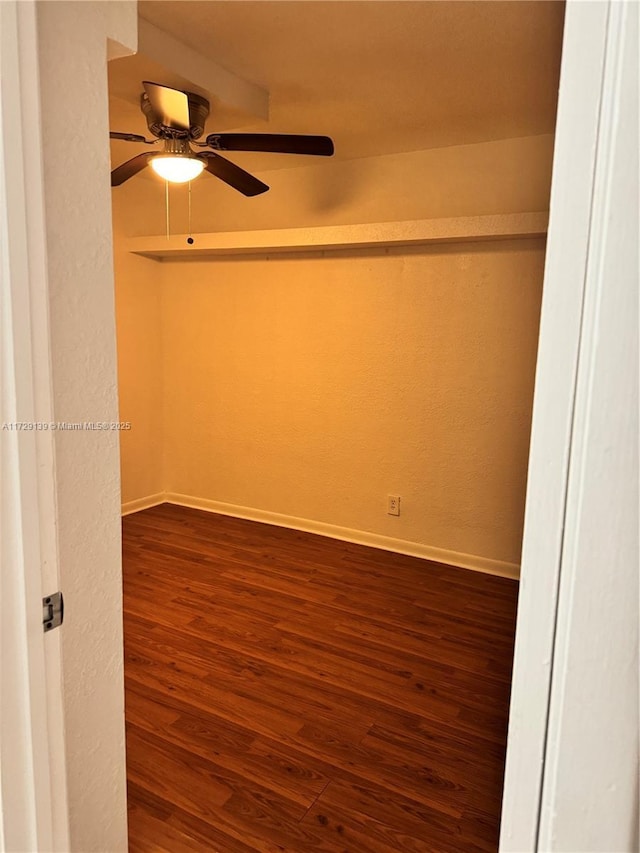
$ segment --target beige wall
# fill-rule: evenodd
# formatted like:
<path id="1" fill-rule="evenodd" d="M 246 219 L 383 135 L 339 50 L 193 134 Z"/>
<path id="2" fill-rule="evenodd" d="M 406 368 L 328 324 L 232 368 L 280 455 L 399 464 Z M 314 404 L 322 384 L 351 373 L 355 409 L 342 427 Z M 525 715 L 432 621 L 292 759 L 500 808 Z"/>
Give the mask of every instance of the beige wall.
<path id="1" fill-rule="evenodd" d="M 338 253 L 322 258 L 279 258 L 165 265 L 165 486 L 168 491 L 315 521 L 443 549 L 511 563 L 519 562 L 543 258 L 541 242 L 526 241 L 359 254 Z M 386 515 L 388 493 L 402 495 L 400 518 Z"/>
<path id="2" fill-rule="evenodd" d="M 132 422 L 132 430 L 120 434 L 122 503 L 126 503 L 163 491 L 162 453 L 163 434 L 162 429 L 163 385 L 161 343 L 161 292 L 159 266 L 152 261 L 126 252 L 119 234 L 116 230 L 114 252 L 120 420 Z M 114 221 L 119 223 L 118 200 L 114 199 Z"/>
<path id="3" fill-rule="evenodd" d="M 121 418 L 133 420 L 133 430 L 122 435 L 123 498 L 127 503 L 164 491 L 211 503 L 301 519 L 441 551 L 515 566 L 519 563 L 530 420 L 544 256 L 543 240 L 403 249 L 159 263 L 117 253 Z M 335 164 L 326 181 L 337 191 L 345 171 L 363 173 L 361 188 L 334 214 L 310 204 L 317 166 L 274 173 L 286 189 L 266 194 L 272 212 L 266 217 L 239 195 L 223 206 L 214 204 L 216 194 L 228 190 L 209 185 L 209 227 L 256 228 L 542 210 L 547 209 L 552 141 L 548 136 L 379 158 Z M 127 184 L 115 206 L 120 231 L 127 234 L 162 233 L 163 199 L 153 180 Z M 386 515 L 388 493 L 403 497 L 400 518 Z"/>

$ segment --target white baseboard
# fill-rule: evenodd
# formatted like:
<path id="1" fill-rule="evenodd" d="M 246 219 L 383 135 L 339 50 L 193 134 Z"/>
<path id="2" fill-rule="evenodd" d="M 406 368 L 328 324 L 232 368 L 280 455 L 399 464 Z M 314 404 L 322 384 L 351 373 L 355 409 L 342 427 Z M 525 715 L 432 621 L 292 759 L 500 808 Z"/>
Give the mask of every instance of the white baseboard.
<path id="1" fill-rule="evenodd" d="M 154 496 L 148 500 L 153 501 L 128 510 L 130 512 L 163 502 L 274 525 L 317 534 L 336 539 L 386 550 L 440 563 L 513 579 L 518 579 L 520 575 L 520 568 L 518 564 L 447 550 L 372 533 L 277 513 L 169 492 L 161 496 Z"/>
<path id="2" fill-rule="evenodd" d="M 168 501 L 164 492 L 131 501 L 122 504 L 121 509 L 121 515 L 125 516 L 138 511 L 158 505 Z"/>

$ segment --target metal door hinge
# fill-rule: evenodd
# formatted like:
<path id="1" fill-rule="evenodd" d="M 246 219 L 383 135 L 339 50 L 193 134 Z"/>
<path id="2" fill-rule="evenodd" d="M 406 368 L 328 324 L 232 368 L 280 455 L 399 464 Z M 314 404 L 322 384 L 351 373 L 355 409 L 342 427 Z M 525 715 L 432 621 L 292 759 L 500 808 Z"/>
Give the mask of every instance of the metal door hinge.
<path id="1" fill-rule="evenodd" d="M 43 628 L 45 632 L 52 630 L 63 623 L 64 607 L 63 596 L 61 592 L 57 592 L 44 598 L 43 599 Z"/>

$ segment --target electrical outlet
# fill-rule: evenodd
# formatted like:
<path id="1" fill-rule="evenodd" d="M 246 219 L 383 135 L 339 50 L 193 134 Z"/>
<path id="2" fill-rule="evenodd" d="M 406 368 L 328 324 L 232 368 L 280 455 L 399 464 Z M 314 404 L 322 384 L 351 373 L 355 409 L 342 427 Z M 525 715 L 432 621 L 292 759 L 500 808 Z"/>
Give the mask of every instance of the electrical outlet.
<path id="1" fill-rule="evenodd" d="M 387 514 L 394 516 L 400 516 L 400 496 L 394 495 L 388 495 L 388 503 Z"/>

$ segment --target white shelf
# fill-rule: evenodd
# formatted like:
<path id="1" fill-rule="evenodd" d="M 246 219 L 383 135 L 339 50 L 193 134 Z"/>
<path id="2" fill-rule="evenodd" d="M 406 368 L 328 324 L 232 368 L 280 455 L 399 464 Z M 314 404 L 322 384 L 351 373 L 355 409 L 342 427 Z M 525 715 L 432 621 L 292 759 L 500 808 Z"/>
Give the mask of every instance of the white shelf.
<path id="1" fill-rule="evenodd" d="M 497 240 L 537 238 L 547 235 L 548 212 L 524 213 L 334 226 L 195 234 L 193 245 L 187 244 L 187 235 L 174 235 L 169 238 L 158 236 L 128 238 L 127 247 L 130 252 L 160 261 L 196 257 L 328 251 L 460 242 L 493 241 Z"/>

